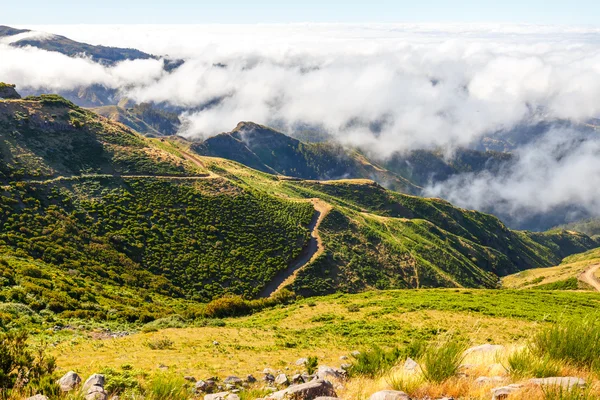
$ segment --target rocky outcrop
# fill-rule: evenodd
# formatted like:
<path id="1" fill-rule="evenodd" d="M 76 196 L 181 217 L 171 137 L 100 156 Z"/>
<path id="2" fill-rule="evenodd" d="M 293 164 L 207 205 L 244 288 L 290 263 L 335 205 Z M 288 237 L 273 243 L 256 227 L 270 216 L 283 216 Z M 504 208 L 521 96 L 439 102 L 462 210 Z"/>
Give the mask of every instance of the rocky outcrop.
<path id="1" fill-rule="evenodd" d="M 314 400 L 320 397 L 337 397 L 333 386 L 329 381 L 318 379 L 307 383 L 291 386 L 284 390 L 276 392 L 265 398 L 265 400 Z"/>
<path id="2" fill-rule="evenodd" d="M 107 400 L 108 396 L 104 389 L 105 379 L 104 375 L 100 374 L 94 374 L 88 378 L 83 385 L 82 390 L 85 400 Z"/>
<path id="3" fill-rule="evenodd" d="M 15 88 L 15 85 L 8 84 L 1 82 L 0 83 L 0 99 L 21 99 L 21 97 Z"/>
<path id="4" fill-rule="evenodd" d="M 542 386 L 559 386 L 565 388 L 570 389 L 574 387 L 585 388 L 586 384 L 585 380 L 575 377 L 548 377 L 546 378 L 536 378 L 529 381 L 532 384 Z"/>
<path id="5" fill-rule="evenodd" d="M 523 386 L 519 384 L 512 384 L 507 386 L 499 387 L 492 389 L 492 400 L 502 400 L 506 399 L 514 393 L 520 391 Z"/>

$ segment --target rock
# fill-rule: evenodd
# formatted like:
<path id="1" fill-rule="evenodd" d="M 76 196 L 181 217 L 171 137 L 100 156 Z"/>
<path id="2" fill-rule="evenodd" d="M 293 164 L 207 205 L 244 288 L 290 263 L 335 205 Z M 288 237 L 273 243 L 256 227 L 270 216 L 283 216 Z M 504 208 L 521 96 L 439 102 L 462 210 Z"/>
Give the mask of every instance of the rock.
<path id="1" fill-rule="evenodd" d="M 342 400 L 336 397 L 331 397 L 321 396 L 314 399 L 315 400 Z"/>
<path id="2" fill-rule="evenodd" d="M 72 371 L 68 371 L 64 376 L 60 378 L 57 382 L 62 392 L 68 392 L 74 389 L 81 384 L 81 377 L 76 373 Z"/>
<path id="3" fill-rule="evenodd" d="M 284 374 L 279 374 L 275 379 L 274 383 L 278 386 L 287 386 L 289 383 L 289 381 L 286 375 Z"/>
<path id="4" fill-rule="evenodd" d="M 236 394 L 228 392 L 219 392 L 221 393 L 209 394 L 208 394 L 204 396 L 204 400 L 240 400 L 240 397 Z"/>
<path id="5" fill-rule="evenodd" d="M 218 346 L 220 343 L 219 342 L 215 340 L 214 342 L 213 340 L 213 345 L 216 346 Z"/>
<path id="6" fill-rule="evenodd" d="M 404 365 L 404 370 L 407 371 L 416 372 L 419 368 L 419 364 L 415 361 L 412 358 L 408 357 L 405 362 Z"/>
<path id="7" fill-rule="evenodd" d="M 194 383 L 196 382 L 196 381 L 195 377 L 191 376 L 184 376 L 184 380 Z"/>
<path id="8" fill-rule="evenodd" d="M 345 364 L 341 364 L 340 368 L 345 371 L 346 371 L 351 368 L 353 364 L 347 363 L 343 363 Z"/>
<path id="9" fill-rule="evenodd" d="M 301 374 L 296 374 L 292 376 L 291 381 L 293 384 L 297 384 L 304 383 L 305 381 Z"/>
<path id="10" fill-rule="evenodd" d="M 355 358 L 359 356 L 360 356 L 361 352 L 356 350 L 351 352 L 351 356 L 355 357 Z"/>
<path id="11" fill-rule="evenodd" d="M 105 376 L 101 374 L 93 374 L 87 379 L 83 385 L 82 389 L 82 393 L 87 391 L 93 386 L 98 386 L 103 388 L 105 383 Z"/>
<path id="12" fill-rule="evenodd" d="M 47 400 L 49 399 L 45 396 L 40 394 L 37 394 L 33 396 L 26 399 L 27 400 Z"/>
<path id="13" fill-rule="evenodd" d="M 485 344 L 478 346 L 472 347 L 466 350 L 464 353 L 465 356 L 474 353 L 478 353 L 487 354 L 499 352 L 504 350 L 504 346 L 500 345 Z"/>
<path id="14" fill-rule="evenodd" d="M 334 379 L 341 380 L 345 378 L 346 374 L 344 370 L 330 367 L 326 366 L 319 366 L 316 374 L 318 379 L 325 380 Z"/>
<path id="15" fill-rule="evenodd" d="M 216 389 L 216 382 L 210 379 L 205 381 L 201 380 L 197 381 L 194 388 L 196 393 L 207 393 L 211 392 Z"/>
<path id="16" fill-rule="evenodd" d="M 506 399 L 512 394 L 518 391 L 522 388 L 522 385 L 516 384 L 511 384 L 511 385 L 500 387 L 495 388 L 491 390 L 492 394 L 492 400 L 502 400 Z"/>
<path id="17" fill-rule="evenodd" d="M 236 376 L 227 376 L 229 377 L 225 378 L 224 383 L 227 385 L 241 386 L 243 382 L 244 381 L 240 378 Z"/>
<path id="18" fill-rule="evenodd" d="M 344 361 L 348 360 L 348 356 L 344 356 L 346 355 L 340 357 L 341 362 L 342 361 Z"/>
<path id="19" fill-rule="evenodd" d="M 274 382 L 275 380 L 275 378 L 273 374 L 267 373 L 263 378 L 264 381 L 267 382 Z"/>
<path id="20" fill-rule="evenodd" d="M 308 363 L 308 359 L 306 358 L 299 358 L 295 363 L 295 365 L 299 366 L 303 366 L 307 364 Z"/>
<path id="21" fill-rule="evenodd" d="M 585 388 L 586 384 L 585 380 L 575 377 L 548 377 L 546 378 L 542 378 L 530 379 L 529 382 L 536 385 L 543 386 L 559 386 L 570 389 L 574 387 Z"/>
<path id="22" fill-rule="evenodd" d="M 253 375 L 248 375 L 246 378 L 246 382 L 250 383 L 254 383 L 258 381 L 257 380 Z"/>
<path id="23" fill-rule="evenodd" d="M 291 386 L 284 390 L 276 392 L 266 397 L 266 399 L 273 400 L 314 400 L 319 397 L 337 397 L 333 386 L 330 382 L 323 380 L 315 380 L 310 382 L 298 385 Z"/>
<path id="24" fill-rule="evenodd" d="M 480 376 L 482 377 L 478 377 L 475 381 L 475 384 L 481 385 L 485 385 L 493 383 L 500 383 L 505 381 L 504 377 L 497 376 L 491 377 Z"/>
<path id="25" fill-rule="evenodd" d="M 2 82 L 0 82 L 0 99 L 21 99 L 21 97 L 15 88 L 17 86 L 10 84 L 6 84 Z"/>
<path id="26" fill-rule="evenodd" d="M 92 385 L 88 390 L 86 395 L 85 396 L 85 400 L 107 400 L 108 396 L 106 392 L 102 386 Z"/>
<path id="27" fill-rule="evenodd" d="M 405 393 L 401 391 L 389 390 L 382 390 L 384 391 L 377 392 L 370 396 L 369 400 L 410 400 L 410 397 Z"/>

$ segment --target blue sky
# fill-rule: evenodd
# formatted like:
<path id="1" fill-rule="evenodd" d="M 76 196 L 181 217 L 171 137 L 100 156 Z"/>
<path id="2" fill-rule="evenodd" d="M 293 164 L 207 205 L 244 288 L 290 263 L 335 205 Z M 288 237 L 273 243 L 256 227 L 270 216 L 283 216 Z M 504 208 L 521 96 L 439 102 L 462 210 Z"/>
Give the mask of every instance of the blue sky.
<path id="1" fill-rule="evenodd" d="M 32 0 L 24 1 L 0 0 L 1 17 L 0 24 L 142 23 L 278 23 L 301 22 L 497 22 L 582 25 L 597 25 L 600 14 L 600 1 L 596 0 L 433 0 L 373 0 L 367 1 L 345 0 L 304 0 L 300 1 L 270 0 L 172 0 L 168 1 L 130 0 L 104 0 L 100 1 Z"/>

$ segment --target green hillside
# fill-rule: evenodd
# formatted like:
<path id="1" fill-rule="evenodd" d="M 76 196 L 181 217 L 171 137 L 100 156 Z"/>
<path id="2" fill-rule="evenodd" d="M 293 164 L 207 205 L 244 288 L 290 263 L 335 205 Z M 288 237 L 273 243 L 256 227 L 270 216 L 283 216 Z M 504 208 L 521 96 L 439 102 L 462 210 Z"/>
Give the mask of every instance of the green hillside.
<path id="1" fill-rule="evenodd" d="M 125 126 L 78 107 L 55 95 L 0 102 L 0 257 L 3 261 L 1 301 L 22 304 L 33 312 L 32 317 L 52 315 L 81 316 L 92 319 L 149 320 L 173 313 L 186 302 L 205 302 L 231 294 L 253 299 L 304 252 L 315 211 L 309 199 L 318 198 L 332 207 L 318 228 L 324 249 L 320 256 L 300 269 L 287 286 L 297 294 L 310 295 L 339 291 L 356 292 L 371 288 L 462 287 L 496 287 L 500 276 L 526 269 L 555 265 L 566 255 L 596 247 L 597 243 L 585 235 L 559 231 L 543 234 L 510 231 L 495 216 L 459 209 L 444 201 L 410 196 L 389 191 L 370 180 L 314 181 L 271 175 L 229 160 L 195 155 L 193 143 L 177 137 L 155 139 L 144 137 Z"/>
<path id="2" fill-rule="evenodd" d="M 237 161 L 250 167 L 264 172 L 305 179 L 315 179 L 324 180 L 348 178 L 365 178 L 385 183 L 391 189 L 409 193 L 417 193 L 420 189 L 409 181 L 384 169 L 368 160 L 360 153 L 354 150 L 349 150 L 338 144 L 328 142 L 322 143 L 305 143 L 270 128 L 250 122 L 242 122 L 231 132 L 221 134 L 194 145 L 193 150 L 201 155 L 225 158 Z"/>
<path id="3" fill-rule="evenodd" d="M 127 107 L 126 101 L 122 101 L 117 105 L 98 107 L 91 110 L 115 122 L 119 122 L 144 135 L 155 136 L 173 135 L 177 133 L 181 122 L 177 114 L 165 111 L 154 107 L 148 103 L 136 104 L 131 107 Z"/>

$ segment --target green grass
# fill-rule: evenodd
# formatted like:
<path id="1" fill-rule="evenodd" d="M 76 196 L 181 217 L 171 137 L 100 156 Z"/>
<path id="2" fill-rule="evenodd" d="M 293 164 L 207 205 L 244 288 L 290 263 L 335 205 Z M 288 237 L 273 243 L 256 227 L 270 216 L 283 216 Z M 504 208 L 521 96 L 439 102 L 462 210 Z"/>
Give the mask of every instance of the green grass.
<path id="1" fill-rule="evenodd" d="M 508 357 L 506 367 L 510 375 L 515 379 L 521 379 L 525 377 L 532 377 L 539 378 L 559 376 L 561 369 L 561 365 L 547 356 L 543 356 L 541 357 L 531 352 L 530 348 L 524 348 L 513 353 Z"/>
<path id="2" fill-rule="evenodd" d="M 439 342 L 434 342 L 427 346 L 420 359 L 421 370 L 425 379 L 430 382 L 437 383 L 441 383 L 455 376 L 458 372 L 463 359 L 463 354 L 467 347 L 465 342 L 460 341 L 453 339 L 447 339 Z"/>

